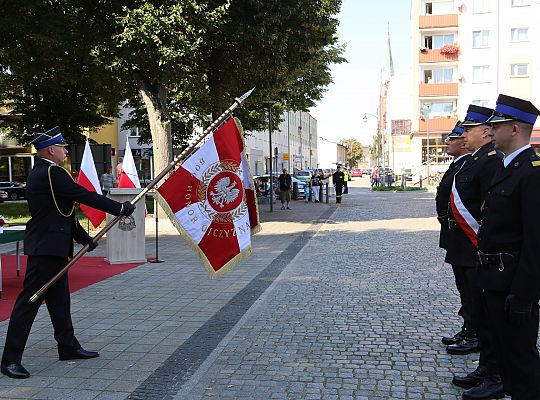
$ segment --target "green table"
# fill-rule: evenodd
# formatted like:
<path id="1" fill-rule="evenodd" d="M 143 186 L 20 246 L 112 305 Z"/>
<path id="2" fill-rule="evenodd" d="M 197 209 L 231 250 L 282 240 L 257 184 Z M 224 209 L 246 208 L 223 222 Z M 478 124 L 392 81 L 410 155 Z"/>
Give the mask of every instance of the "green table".
<path id="1" fill-rule="evenodd" d="M 26 225 L 20 225 L 18 226 L 10 226 L 1 228 L 2 232 L 0 235 L 0 244 L 4 244 L 14 242 L 16 242 L 16 256 L 17 276 L 21 275 L 20 274 L 20 243 L 24 238 L 25 231 Z M 1 273 L 2 269 L 2 258 L 0 254 L 0 298 L 1 300 L 2 286 L 2 277 Z"/>

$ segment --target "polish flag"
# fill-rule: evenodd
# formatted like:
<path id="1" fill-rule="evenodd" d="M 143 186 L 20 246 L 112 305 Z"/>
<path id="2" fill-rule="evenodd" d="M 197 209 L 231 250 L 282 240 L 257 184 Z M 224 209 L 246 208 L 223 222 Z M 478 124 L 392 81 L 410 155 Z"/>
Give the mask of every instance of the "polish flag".
<path id="1" fill-rule="evenodd" d="M 140 182 L 133 157 L 130 147 L 128 138 L 126 138 L 126 146 L 124 155 L 122 163 L 122 167 L 120 175 L 118 179 L 118 188 L 141 188 Z"/>
<path id="2" fill-rule="evenodd" d="M 87 139 L 84 151 L 80 171 L 77 179 L 77 183 L 92 192 L 102 194 L 99 180 L 90 147 L 88 140 Z M 80 207 L 95 228 L 96 228 L 103 222 L 106 217 L 106 212 L 81 204 Z"/>
<path id="3" fill-rule="evenodd" d="M 170 219 L 190 245 L 196 250 L 206 269 L 212 277 L 219 275 L 231 268 L 252 252 L 251 236 L 258 232 L 260 228 L 254 185 L 244 150 L 244 142 L 240 122 L 231 117 L 194 153 L 158 188 L 160 202 L 164 205 Z"/>

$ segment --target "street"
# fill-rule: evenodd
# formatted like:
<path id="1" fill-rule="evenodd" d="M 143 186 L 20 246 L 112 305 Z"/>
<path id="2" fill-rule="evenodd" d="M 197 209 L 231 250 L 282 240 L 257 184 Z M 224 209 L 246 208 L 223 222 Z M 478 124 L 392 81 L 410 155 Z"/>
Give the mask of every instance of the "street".
<path id="1" fill-rule="evenodd" d="M 426 192 L 370 192 L 366 177 L 353 180 L 341 206 L 309 203 L 292 201 L 290 210 L 268 212 L 268 205 L 259 206 L 264 230 L 254 238 L 253 254 L 218 280 L 209 279 L 196 255 L 166 223 L 160 231 L 160 257 L 166 261 L 161 264 L 146 264 L 72 294 L 72 311 L 77 338 L 86 349 L 100 351 L 100 358 L 81 361 L 58 361 L 50 320 L 44 306 L 39 310 L 22 363 L 32 373 L 31 379 L 19 381 L 0 376 L 0 398 L 16 399 L 299 399 L 460 399 L 462 391 L 450 383 L 452 376 L 474 370 L 477 355 L 449 356 L 439 338 L 454 333 L 462 325 L 457 315 L 458 301 L 451 268 L 443 262 L 443 253 L 438 247 L 438 223 L 434 217 L 434 194 Z M 154 255 L 154 238 L 151 225 L 147 229 L 147 257 Z M 0 342 L 4 341 L 7 323 L 0 323 Z M 104 242 L 92 255 L 105 254 Z"/>

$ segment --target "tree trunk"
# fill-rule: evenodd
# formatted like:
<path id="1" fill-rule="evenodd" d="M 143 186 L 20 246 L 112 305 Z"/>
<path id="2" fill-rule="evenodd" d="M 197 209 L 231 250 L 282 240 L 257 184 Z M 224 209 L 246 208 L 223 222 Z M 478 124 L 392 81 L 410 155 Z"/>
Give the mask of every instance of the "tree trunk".
<path id="1" fill-rule="evenodd" d="M 158 175 L 162 170 L 166 168 L 173 158 L 171 128 L 171 122 L 167 106 L 167 91 L 162 84 L 156 88 L 148 84 L 142 79 L 138 79 L 139 85 L 139 94 L 144 102 L 147 112 L 152 138 L 153 160 L 154 176 Z M 161 218 L 165 218 L 166 216 L 163 210 L 159 210 L 157 215 Z"/>

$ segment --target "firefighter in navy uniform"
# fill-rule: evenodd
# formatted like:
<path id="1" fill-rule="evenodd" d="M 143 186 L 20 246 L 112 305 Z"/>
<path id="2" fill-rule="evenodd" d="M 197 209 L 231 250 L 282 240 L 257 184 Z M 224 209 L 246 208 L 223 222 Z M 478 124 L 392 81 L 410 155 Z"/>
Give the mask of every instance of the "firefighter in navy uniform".
<path id="1" fill-rule="evenodd" d="M 499 95 L 495 111 L 489 122 L 493 124 L 492 132 L 495 146 L 505 154 L 503 167 L 490 185 L 482 214 L 482 222 L 478 236 L 479 258 L 478 282 L 483 291 L 483 297 L 487 310 L 490 336 L 498 355 L 504 389 L 515 400 L 540 400 L 540 361 L 537 346 L 539 319 L 538 303 L 540 291 L 540 261 L 539 252 L 540 225 L 537 218 L 540 195 L 540 160 L 529 143 L 532 130 L 540 111 L 528 101 L 504 95 Z"/>
<path id="2" fill-rule="evenodd" d="M 23 352 L 34 320 L 42 301 L 29 302 L 30 297 L 68 263 L 68 257 L 73 257 L 73 239 L 93 250 L 97 245 L 77 221 L 75 213 L 76 202 L 99 209 L 114 215 L 129 215 L 136 209 L 130 202 L 120 203 L 86 189 L 74 182 L 70 174 L 60 166 L 67 156 L 66 143 L 58 127 L 35 135 L 32 141 L 39 157 L 27 179 L 26 192 L 31 218 L 27 223 L 24 241 L 24 251 L 28 256 L 26 273 L 23 284 L 23 288 L 16 301 L 10 319 L 0 369 L 3 374 L 12 378 L 23 379 L 31 376 L 21 363 Z M 60 278 L 43 295 L 52 322 L 60 360 L 97 358 L 99 353 L 84 350 L 75 336 L 70 313 L 70 299 L 67 273 Z"/>
<path id="3" fill-rule="evenodd" d="M 462 341 L 446 347 L 449 354 L 462 355 L 480 351 L 479 366 L 472 372 L 465 376 L 454 376 L 452 383 L 467 390 L 463 394 L 463 399 L 489 399 L 501 393 L 502 386 L 497 359 L 487 334 L 485 310 L 482 306 L 482 294 L 476 282 L 478 260 L 477 251 L 477 234 L 481 213 L 481 208 L 493 177 L 502 165 L 502 153 L 496 151 L 492 142 L 491 127 L 487 121 L 494 110 L 470 104 L 466 116 L 462 124 L 464 131 L 464 140 L 466 148 L 473 152 L 470 157 L 455 175 L 453 192 L 449 208 L 449 223 L 451 239 L 447 248 L 447 256 L 445 261 L 452 265 L 456 278 L 456 284 L 462 300 L 462 312 L 465 323 L 465 333 Z"/>
<path id="4" fill-rule="evenodd" d="M 337 170 L 332 176 L 336 194 L 336 203 L 341 203 L 342 198 L 342 194 L 345 176 L 344 172 L 342 170 L 342 166 L 338 164 L 337 169 Z"/>
<path id="5" fill-rule="evenodd" d="M 440 248 L 447 249 L 448 241 L 451 240 L 448 222 L 448 210 L 453 179 L 455 174 L 469 157 L 471 152 L 464 147 L 463 133 L 464 129 L 460 125 L 462 121 L 458 121 L 454 128 L 447 136 L 444 141 L 447 146 L 446 150 L 447 154 L 454 157 L 454 159 L 442 177 L 437 189 L 435 200 L 436 206 L 437 218 L 441 226 L 440 230 L 439 245 Z M 446 345 L 460 343 L 465 337 L 468 321 L 465 320 L 461 330 L 452 337 L 443 337 L 442 342 Z M 456 283 L 459 287 L 458 279 L 460 275 L 454 272 Z M 458 315 L 463 316 L 463 305 L 459 310 Z"/>

